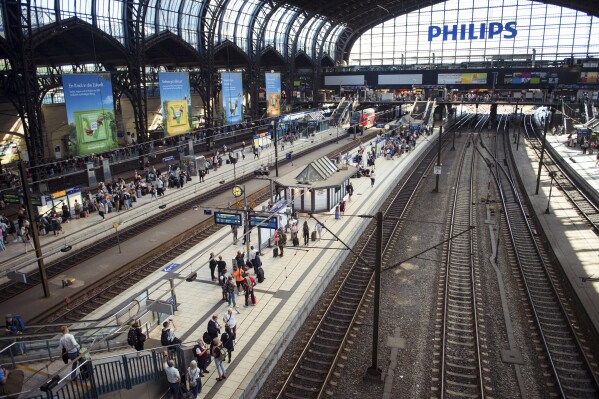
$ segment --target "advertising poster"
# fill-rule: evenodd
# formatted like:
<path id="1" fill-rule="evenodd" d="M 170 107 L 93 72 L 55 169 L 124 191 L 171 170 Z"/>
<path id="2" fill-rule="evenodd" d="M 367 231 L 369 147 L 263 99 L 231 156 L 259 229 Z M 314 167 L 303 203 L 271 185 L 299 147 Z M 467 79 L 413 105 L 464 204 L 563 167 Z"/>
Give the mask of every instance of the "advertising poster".
<path id="1" fill-rule="evenodd" d="M 70 139 L 70 150 L 77 155 L 83 155 L 100 152 L 107 151 L 118 146 L 117 137 L 117 127 L 115 117 L 110 73 L 91 73 L 87 74 L 63 74 L 62 77 Z"/>
<path id="2" fill-rule="evenodd" d="M 173 136 L 192 132 L 191 100 L 189 80 L 189 76 L 188 72 L 159 72 L 159 85 L 162 108 L 164 136 Z"/>
<path id="3" fill-rule="evenodd" d="M 487 73 L 450 73 L 448 74 L 438 74 L 438 84 L 487 84 Z"/>
<path id="4" fill-rule="evenodd" d="M 268 117 L 276 117 L 281 115 L 281 82 L 280 73 L 266 73 L 265 76 L 266 89 L 267 109 L 267 113 Z"/>
<path id="5" fill-rule="evenodd" d="M 225 124 L 233 124 L 242 123 L 243 96 L 242 74 L 239 72 L 221 72 L 222 92 L 223 106 L 225 113 Z"/>
<path id="6" fill-rule="evenodd" d="M 599 83 L 599 72 L 581 72 L 580 74 L 579 83 Z"/>
<path id="7" fill-rule="evenodd" d="M 548 82 L 547 78 L 548 74 L 545 72 L 515 72 L 511 74 L 506 74 L 504 78 L 504 84 L 527 84 L 536 85 Z"/>

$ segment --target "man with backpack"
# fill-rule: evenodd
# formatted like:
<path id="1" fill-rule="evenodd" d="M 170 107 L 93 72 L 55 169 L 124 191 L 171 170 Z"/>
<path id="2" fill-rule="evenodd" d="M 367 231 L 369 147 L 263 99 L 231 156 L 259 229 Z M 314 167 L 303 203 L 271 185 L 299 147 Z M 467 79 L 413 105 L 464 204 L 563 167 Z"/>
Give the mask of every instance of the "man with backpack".
<path id="1" fill-rule="evenodd" d="M 141 328 L 139 320 L 136 320 L 129 329 L 127 341 L 129 345 L 135 348 L 138 352 L 144 350 L 144 344 L 146 340 L 146 336 L 143 332 Z"/>
<path id="2" fill-rule="evenodd" d="M 17 314 L 18 315 L 7 314 L 5 319 L 6 323 L 5 334 L 11 336 L 15 336 L 15 346 L 17 350 L 21 354 L 25 354 L 26 348 L 24 344 L 19 342 L 21 340 L 17 336 L 22 334 L 25 328 L 25 324 L 21 316 Z"/>
<path id="3" fill-rule="evenodd" d="M 278 245 L 279 251 L 279 255 L 277 256 L 282 257 L 283 255 L 283 249 L 286 244 L 286 242 L 287 238 L 285 233 L 284 233 L 281 228 L 279 235 Z"/>
<path id="4" fill-rule="evenodd" d="M 180 339 L 175 337 L 176 326 L 173 319 L 169 319 L 163 323 L 163 327 L 161 335 L 161 345 L 168 348 L 169 350 L 173 351 L 176 349 L 176 345 L 183 343 Z M 170 327 L 172 323 L 172 328 Z"/>
<path id="5" fill-rule="evenodd" d="M 245 292 L 245 307 L 250 306 L 254 306 L 256 302 L 254 294 L 254 288 L 256 284 L 254 278 L 253 278 L 246 273 L 244 276 L 244 280 L 243 284 Z M 249 303 L 249 299 L 251 296 L 251 304 Z"/>

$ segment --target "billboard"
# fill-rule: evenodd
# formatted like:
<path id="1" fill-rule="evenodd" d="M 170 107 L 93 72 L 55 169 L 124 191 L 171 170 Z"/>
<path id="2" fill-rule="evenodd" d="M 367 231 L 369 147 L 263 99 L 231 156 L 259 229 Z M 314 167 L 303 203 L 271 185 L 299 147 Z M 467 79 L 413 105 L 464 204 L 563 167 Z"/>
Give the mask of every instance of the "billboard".
<path id="1" fill-rule="evenodd" d="M 267 104 L 267 113 L 268 117 L 275 117 L 281 115 L 281 82 L 280 73 L 265 73 L 266 94 Z"/>
<path id="2" fill-rule="evenodd" d="M 242 119 L 243 97 L 242 74 L 239 72 L 221 72 L 222 92 L 222 98 L 225 117 L 225 124 L 234 124 L 241 123 Z"/>
<path id="3" fill-rule="evenodd" d="M 382 75 L 378 75 L 378 85 L 421 85 L 423 81 L 423 74 L 389 74 L 384 75 L 380 74 Z"/>
<path id="4" fill-rule="evenodd" d="M 438 74 L 438 80 L 437 84 L 476 84 L 487 85 L 487 73 L 449 73 L 447 74 Z"/>
<path id="5" fill-rule="evenodd" d="M 580 83 L 599 83 L 599 72 L 580 72 L 580 77 L 578 81 Z"/>
<path id="6" fill-rule="evenodd" d="M 547 84 L 549 75 L 547 72 L 513 72 L 504 76 L 504 84 L 528 84 L 535 85 L 542 84 Z M 557 76 L 554 77 L 557 78 Z"/>
<path id="7" fill-rule="evenodd" d="M 188 133 L 192 132 L 191 100 L 189 80 L 189 76 L 188 72 L 159 72 L 159 85 L 162 108 L 164 136 L 172 136 Z"/>
<path id="8" fill-rule="evenodd" d="M 365 75 L 328 75 L 330 76 L 325 76 L 324 81 L 325 86 L 365 86 Z M 299 84 L 295 85 L 295 81 L 293 86 L 299 86 Z"/>
<path id="9" fill-rule="evenodd" d="M 62 74 L 64 96 L 66 105 L 67 119 L 69 125 L 70 145 L 71 152 L 77 155 L 83 155 L 100 152 L 107 151 L 118 146 L 117 137 L 117 127 L 115 117 L 110 73 L 89 73 L 85 74 Z"/>

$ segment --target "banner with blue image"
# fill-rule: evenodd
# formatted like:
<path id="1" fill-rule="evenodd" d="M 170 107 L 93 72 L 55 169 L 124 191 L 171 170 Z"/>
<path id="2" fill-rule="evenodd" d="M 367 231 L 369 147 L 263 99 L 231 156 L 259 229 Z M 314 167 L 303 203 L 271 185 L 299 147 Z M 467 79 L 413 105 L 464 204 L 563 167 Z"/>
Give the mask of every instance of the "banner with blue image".
<path id="1" fill-rule="evenodd" d="M 281 82 L 280 73 L 265 73 L 266 96 L 267 104 L 267 117 L 276 117 L 281 115 Z"/>
<path id="2" fill-rule="evenodd" d="M 69 131 L 69 151 L 76 155 L 83 155 L 107 151 L 118 147 L 117 136 L 117 128 L 114 109 L 111 78 L 110 73 L 88 73 L 84 74 L 63 74 L 62 79 Z"/>
<path id="3" fill-rule="evenodd" d="M 243 116 L 243 95 L 242 74 L 239 72 L 221 72 L 222 92 L 222 98 L 225 117 L 224 124 L 234 124 L 241 123 Z"/>
<path id="4" fill-rule="evenodd" d="M 159 72 L 159 85 L 162 108 L 164 136 L 173 136 L 192 132 L 191 100 L 189 78 L 189 72 Z"/>

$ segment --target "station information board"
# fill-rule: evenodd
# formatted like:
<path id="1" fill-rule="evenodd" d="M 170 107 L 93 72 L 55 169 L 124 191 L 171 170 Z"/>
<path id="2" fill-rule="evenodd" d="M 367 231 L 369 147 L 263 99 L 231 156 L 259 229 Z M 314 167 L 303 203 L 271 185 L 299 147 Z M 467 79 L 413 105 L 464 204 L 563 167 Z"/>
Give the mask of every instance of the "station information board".
<path id="1" fill-rule="evenodd" d="M 272 229 L 278 229 L 278 219 L 276 215 L 269 218 L 265 216 L 250 216 L 249 221 L 250 229 L 257 226 L 261 228 Z"/>
<path id="2" fill-rule="evenodd" d="M 214 212 L 214 220 L 215 224 L 229 225 L 233 225 L 242 226 L 242 219 L 241 214 L 237 213 Z"/>

